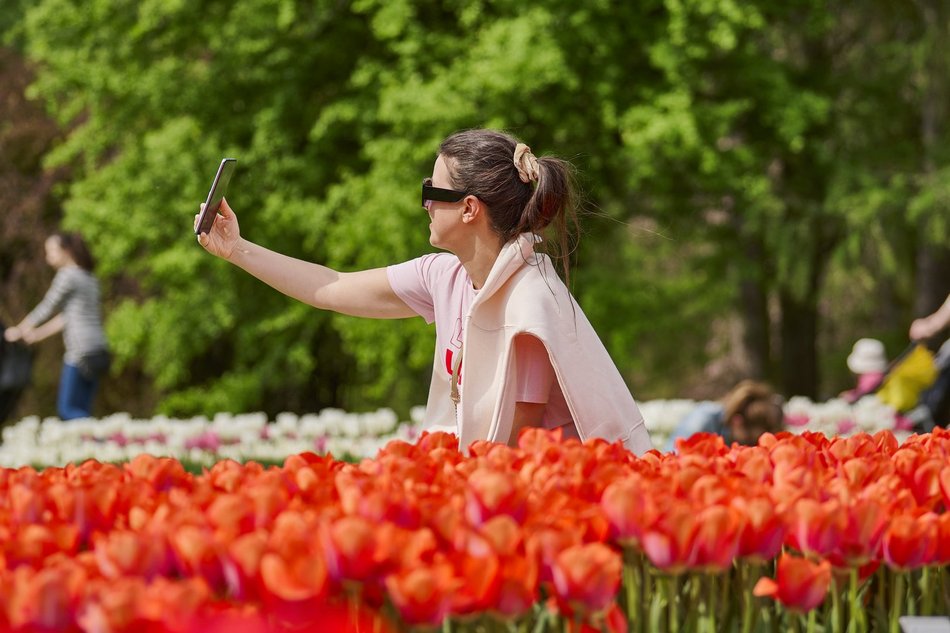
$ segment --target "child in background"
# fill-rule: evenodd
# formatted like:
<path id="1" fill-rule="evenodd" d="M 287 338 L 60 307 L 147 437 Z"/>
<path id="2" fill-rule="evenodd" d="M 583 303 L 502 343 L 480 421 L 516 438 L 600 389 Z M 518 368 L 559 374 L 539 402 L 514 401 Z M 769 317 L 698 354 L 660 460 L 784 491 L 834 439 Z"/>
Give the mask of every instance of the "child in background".
<path id="1" fill-rule="evenodd" d="M 873 392 L 882 384 L 887 368 L 887 359 L 883 343 L 877 339 L 867 338 L 861 338 L 855 342 L 851 353 L 847 359 L 847 365 L 851 372 L 857 376 L 857 382 L 854 388 L 841 393 L 840 397 L 849 403 L 854 403 L 862 397 Z"/>
<path id="2" fill-rule="evenodd" d="M 767 384 L 751 380 L 743 380 L 738 384 L 718 402 L 702 402 L 680 420 L 676 428 L 668 440 L 665 450 L 670 452 L 676 448 L 676 439 L 687 438 L 697 433 L 713 433 L 723 437 L 727 445 L 737 442 L 742 445 L 755 446 L 763 433 L 776 433 L 782 430 L 784 418 L 781 398 Z"/>

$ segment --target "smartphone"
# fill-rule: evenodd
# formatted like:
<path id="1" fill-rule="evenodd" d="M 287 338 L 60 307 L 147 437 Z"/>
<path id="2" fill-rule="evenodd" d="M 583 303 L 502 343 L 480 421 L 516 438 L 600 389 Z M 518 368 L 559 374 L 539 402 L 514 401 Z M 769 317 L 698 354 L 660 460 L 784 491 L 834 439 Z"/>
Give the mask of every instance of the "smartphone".
<path id="1" fill-rule="evenodd" d="M 200 214 L 195 229 L 195 234 L 209 233 L 215 220 L 222 201 L 226 194 L 227 188 L 233 174 L 237 160 L 233 158 L 224 158 L 220 163 L 209 192 L 203 209 Z"/>

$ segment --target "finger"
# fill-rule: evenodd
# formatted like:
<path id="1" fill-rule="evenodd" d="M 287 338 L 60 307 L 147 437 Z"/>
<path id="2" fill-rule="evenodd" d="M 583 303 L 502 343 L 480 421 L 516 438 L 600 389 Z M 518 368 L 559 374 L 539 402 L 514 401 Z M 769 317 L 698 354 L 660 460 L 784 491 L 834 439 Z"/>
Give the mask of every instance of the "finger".
<path id="1" fill-rule="evenodd" d="M 226 198 L 222 198 L 222 201 L 218 211 L 219 214 L 224 217 L 230 219 L 236 217 L 233 211 L 227 202 Z"/>
<path id="2" fill-rule="evenodd" d="M 199 216 L 197 213 L 194 218 L 193 230 L 198 228 L 198 220 Z"/>

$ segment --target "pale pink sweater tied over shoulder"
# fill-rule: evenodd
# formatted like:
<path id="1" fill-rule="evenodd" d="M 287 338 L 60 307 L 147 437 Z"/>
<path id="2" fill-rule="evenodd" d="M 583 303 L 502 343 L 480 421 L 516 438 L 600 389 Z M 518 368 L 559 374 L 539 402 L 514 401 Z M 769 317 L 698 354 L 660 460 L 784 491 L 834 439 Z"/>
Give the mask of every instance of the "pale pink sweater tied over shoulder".
<path id="1" fill-rule="evenodd" d="M 512 352 L 516 335 L 529 334 L 538 338 L 545 346 L 581 439 L 599 437 L 612 442 L 618 440 L 639 456 L 653 448 L 642 414 L 602 342 L 556 272 L 549 257 L 535 252 L 533 247 L 541 238 L 531 233 L 524 233 L 504 246 L 464 320 L 463 331 L 464 350 L 461 373 L 464 378 L 464 393 L 457 411 L 458 432 L 462 449 L 477 440 L 507 442 L 511 434 L 515 405 L 513 376 L 518 370 L 516 357 Z M 434 407 L 431 396 L 426 421 L 444 424 L 448 413 L 444 404 Z M 444 375 L 433 375 L 433 382 L 446 380 Z M 442 385 L 436 392 L 446 392 Z"/>

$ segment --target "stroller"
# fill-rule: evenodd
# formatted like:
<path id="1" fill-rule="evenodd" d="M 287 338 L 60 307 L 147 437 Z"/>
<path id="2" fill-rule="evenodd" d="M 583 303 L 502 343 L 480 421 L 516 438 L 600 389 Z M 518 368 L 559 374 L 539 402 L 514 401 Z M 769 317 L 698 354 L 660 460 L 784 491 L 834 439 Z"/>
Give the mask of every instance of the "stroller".
<path id="1" fill-rule="evenodd" d="M 24 344 L 6 342 L 3 337 L 4 326 L 0 322 L 0 426 L 7 422 L 11 416 L 23 392 L 31 382 L 33 358 L 31 350 Z"/>
<path id="2" fill-rule="evenodd" d="M 875 391 L 877 398 L 893 407 L 911 421 L 916 432 L 929 432 L 936 426 L 946 427 L 950 421 L 950 341 L 946 341 L 935 355 L 921 343 L 913 342 L 890 364 L 883 379 Z"/>

